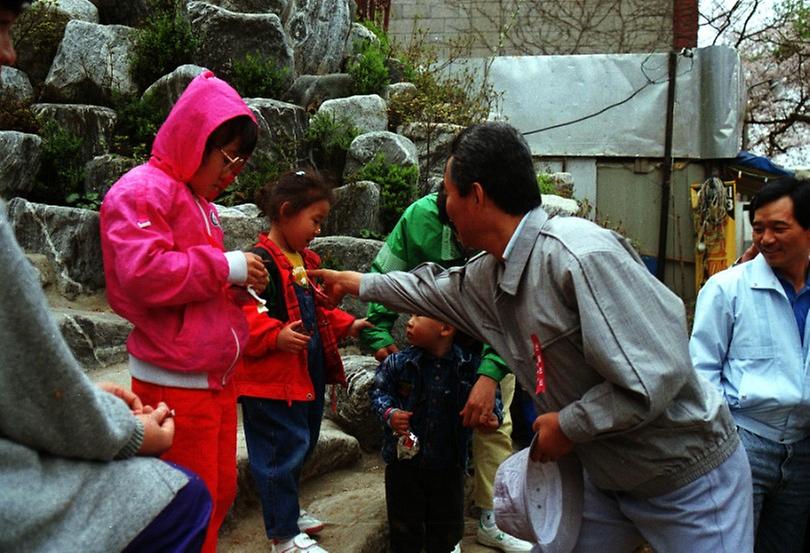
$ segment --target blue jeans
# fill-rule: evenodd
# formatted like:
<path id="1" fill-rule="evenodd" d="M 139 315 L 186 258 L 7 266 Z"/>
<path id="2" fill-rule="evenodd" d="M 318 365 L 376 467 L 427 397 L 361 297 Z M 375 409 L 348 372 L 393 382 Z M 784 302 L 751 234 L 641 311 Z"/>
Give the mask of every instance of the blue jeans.
<path id="1" fill-rule="evenodd" d="M 625 553 L 632 551 L 646 540 L 659 553 L 750 553 L 753 549 L 753 533 L 750 468 L 742 445 L 719 466 L 694 481 L 666 494 L 642 499 L 627 494 L 604 491 L 596 488 L 585 473 L 585 498 L 582 523 L 575 553 Z"/>
<path id="2" fill-rule="evenodd" d="M 325 375 L 322 346 L 315 319 L 314 299 L 309 291 L 295 285 L 304 327 L 312 333 L 308 346 L 308 369 L 315 393 L 315 400 L 307 402 L 294 401 L 289 406 L 285 400 L 245 397 L 241 398 L 244 431 L 248 450 L 249 464 L 262 505 L 265 527 L 268 538 L 280 540 L 288 539 L 300 533 L 297 522 L 299 515 L 299 483 L 302 466 L 317 444 L 324 409 Z"/>
<path id="3" fill-rule="evenodd" d="M 756 531 L 756 553 L 787 553 L 803 551 L 802 541 L 810 512 L 810 437 L 791 444 L 781 444 L 759 436 L 742 428 L 737 429 L 747 452 L 752 471 L 754 520 Z"/>

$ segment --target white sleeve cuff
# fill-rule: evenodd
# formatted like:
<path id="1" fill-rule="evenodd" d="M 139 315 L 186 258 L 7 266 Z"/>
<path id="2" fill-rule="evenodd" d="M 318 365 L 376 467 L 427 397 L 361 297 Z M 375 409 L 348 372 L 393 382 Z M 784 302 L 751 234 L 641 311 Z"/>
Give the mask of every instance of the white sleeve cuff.
<path id="1" fill-rule="evenodd" d="M 232 284 L 244 284 L 247 279 L 247 261 L 244 252 L 240 251 L 231 251 L 225 253 L 229 266 L 228 282 Z"/>

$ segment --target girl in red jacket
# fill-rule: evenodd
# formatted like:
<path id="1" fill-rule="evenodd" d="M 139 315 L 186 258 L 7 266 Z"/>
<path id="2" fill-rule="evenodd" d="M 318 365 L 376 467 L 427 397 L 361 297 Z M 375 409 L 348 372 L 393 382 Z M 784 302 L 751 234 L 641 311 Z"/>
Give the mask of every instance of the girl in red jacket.
<path id="1" fill-rule="evenodd" d="M 267 536 L 273 541 L 276 553 L 326 553 L 309 535 L 321 531 L 323 524 L 299 509 L 299 477 L 304 461 L 312 452 L 318 440 L 324 404 L 325 384 L 345 383 L 345 376 L 336 341 L 347 335 L 355 336 L 369 324 L 339 309 L 331 309 L 322 301 L 320 293 L 308 279 L 306 271 L 319 267 L 319 257 L 307 247 L 318 234 L 331 206 L 332 192 L 320 177 L 310 171 L 287 172 L 276 182 L 257 192 L 257 204 L 271 223 L 271 231 L 261 234 L 252 252 L 262 257 L 270 275 L 270 283 L 260 297 L 264 301 L 243 306 L 250 330 L 243 366 L 237 370 L 236 384 L 241 403 L 250 465 L 261 499 Z"/>

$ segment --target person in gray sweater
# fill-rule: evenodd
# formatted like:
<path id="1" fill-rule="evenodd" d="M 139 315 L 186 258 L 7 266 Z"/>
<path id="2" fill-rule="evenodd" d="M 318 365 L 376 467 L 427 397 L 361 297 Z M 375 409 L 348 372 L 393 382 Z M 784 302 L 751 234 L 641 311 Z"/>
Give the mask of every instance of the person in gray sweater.
<path id="1" fill-rule="evenodd" d="M 532 393 L 539 414 L 532 427 L 538 435 L 531 452 L 533 462 L 552 462 L 568 454 L 576 455 L 584 466 L 585 499 L 578 541 L 574 550 L 626 553 L 647 540 L 656 551 L 671 553 L 743 553 L 753 551 L 751 482 L 747 460 L 728 409 L 716 391 L 703 384 L 690 363 L 684 303 L 649 273 L 628 243 L 614 233 L 578 217 L 548 217 L 542 207 L 529 148 L 518 132 L 505 123 L 484 123 L 463 130 L 453 142 L 444 177 L 448 214 L 464 244 L 485 251 L 462 267 L 446 271 L 427 263 L 410 273 L 364 274 L 323 270 L 310 272 L 310 278 L 321 278 L 334 301 L 346 293 L 358 294 L 361 300 L 379 302 L 399 311 L 418 313 L 443 320 L 491 344 L 512 369 L 523 388 Z"/>
<path id="2" fill-rule="evenodd" d="M 106 553 L 120 551 L 199 551 L 207 526 L 212 503 L 204 484 L 192 473 L 146 455 L 157 455 L 171 444 L 174 429 L 169 407 L 162 403 L 154 408 L 141 405 L 136 395 L 113 384 L 94 385 L 83 372 L 61 336 L 39 286 L 39 279 L 15 240 L 4 202 L 0 202 L 0 401 L 0 552 L 59 552 L 74 551 Z"/>

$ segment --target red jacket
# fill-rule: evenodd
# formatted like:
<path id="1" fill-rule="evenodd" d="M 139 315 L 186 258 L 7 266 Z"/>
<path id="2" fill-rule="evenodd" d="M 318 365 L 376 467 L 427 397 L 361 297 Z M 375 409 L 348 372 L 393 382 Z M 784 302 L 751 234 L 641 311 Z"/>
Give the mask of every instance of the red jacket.
<path id="1" fill-rule="evenodd" d="M 308 371 L 306 348 L 297 354 L 276 350 L 278 334 L 289 321 L 300 319 L 300 311 L 293 286 L 292 265 L 282 251 L 265 234 L 261 234 L 255 248 L 269 253 L 275 267 L 267 267 L 271 274 L 276 270 L 280 278 L 275 292 L 286 307 L 286 319 L 275 318 L 268 312 L 259 313 L 256 302 L 249 302 L 242 307 L 249 326 L 249 337 L 241 366 L 237 369 L 235 380 L 238 395 L 291 401 L 311 401 L 315 399 L 314 390 Z M 346 384 L 345 374 L 337 346 L 337 340 L 347 335 L 355 317 L 339 309 L 327 309 L 321 306 L 316 294 L 316 316 L 324 352 L 324 361 L 327 384 Z M 318 268 L 320 257 L 308 248 L 301 252 L 306 270 Z"/>

